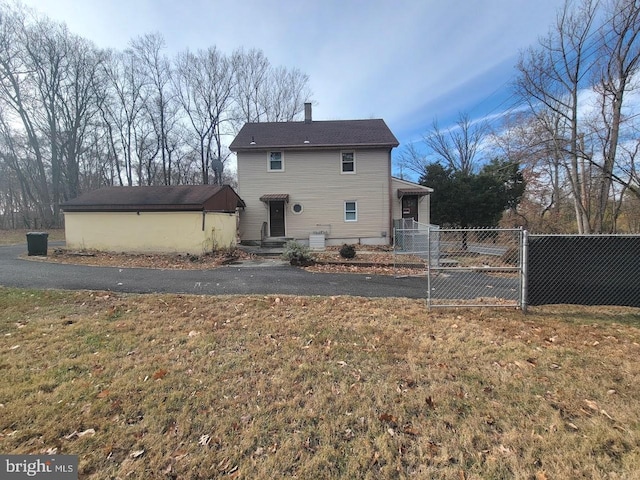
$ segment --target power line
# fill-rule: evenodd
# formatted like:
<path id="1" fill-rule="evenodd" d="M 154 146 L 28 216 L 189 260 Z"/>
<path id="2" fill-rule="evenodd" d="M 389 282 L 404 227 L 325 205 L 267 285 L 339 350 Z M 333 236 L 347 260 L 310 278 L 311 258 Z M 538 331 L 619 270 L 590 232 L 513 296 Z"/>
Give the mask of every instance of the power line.
<path id="1" fill-rule="evenodd" d="M 600 50 L 602 43 L 593 38 L 597 35 L 601 38 L 607 38 L 615 33 L 613 26 L 605 31 L 603 30 L 606 26 L 611 25 L 617 16 L 624 15 L 624 11 L 618 10 L 601 22 L 598 27 L 594 27 L 592 31 L 587 34 L 581 44 L 583 47 L 579 58 L 592 59 L 591 66 L 595 64 L 597 59 L 592 58 Z M 514 81 L 514 77 L 504 82 L 469 110 L 471 111 L 475 110 L 488 101 Z M 569 49 L 564 52 L 563 57 L 555 60 L 552 64 L 554 71 L 561 67 L 560 62 L 566 61 L 567 57 L 578 54 L 577 46 L 571 45 Z M 518 95 L 513 91 L 508 97 L 503 100 L 484 115 L 484 118 L 490 117 L 495 112 L 501 110 L 504 105 L 516 99 Z M 507 109 L 501 112 L 499 116 L 504 117 L 523 107 L 523 103 L 517 102 Z M 573 13 L 566 10 L 558 9 L 558 15 L 567 14 Z M 595 9 L 593 14 L 594 20 L 598 13 Z M 590 67 L 586 66 L 585 71 L 588 71 Z M 564 8 L 569 8 L 566 3 Z"/>

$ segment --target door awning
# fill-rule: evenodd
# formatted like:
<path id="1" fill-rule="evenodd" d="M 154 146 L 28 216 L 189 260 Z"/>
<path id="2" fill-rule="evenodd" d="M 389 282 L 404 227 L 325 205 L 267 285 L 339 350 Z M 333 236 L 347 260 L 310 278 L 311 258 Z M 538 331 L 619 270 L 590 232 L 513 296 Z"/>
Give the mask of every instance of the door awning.
<path id="1" fill-rule="evenodd" d="M 289 198 L 289 194 L 265 194 L 260 197 L 260 201 L 267 203 L 271 201 L 283 201 L 287 203 L 288 203 Z"/>
<path id="2" fill-rule="evenodd" d="M 398 198 L 402 198 L 404 196 L 425 196 L 431 194 L 430 190 L 424 189 L 398 189 L 397 192 Z"/>

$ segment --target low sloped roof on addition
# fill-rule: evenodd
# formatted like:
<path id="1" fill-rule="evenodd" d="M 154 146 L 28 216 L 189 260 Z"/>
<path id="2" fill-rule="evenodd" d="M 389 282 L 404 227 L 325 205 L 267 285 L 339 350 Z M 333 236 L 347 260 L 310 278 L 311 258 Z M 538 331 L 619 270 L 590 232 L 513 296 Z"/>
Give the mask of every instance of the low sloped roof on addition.
<path id="1" fill-rule="evenodd" d="M 317 148 L 340 147 L 397 147 L 399 142 L 382 119 L 369 119 L 365 120 L 349 120 L 298 122 L 278 122 L 248 123 L 244 125 L 229 147 L 233 151 L 242 151 L 261 150 L 273 148 Z"/>
<path id="2" fill-rule="evenodd" d="M 63 203 L 60 207 L 65 211 L 69 212 L 92 211 L 206 211 L 235 212 L 236 208 L 245 206 L 244 202 L 230 186 L 196 185 L 180 185 L 176 186 L 144 186 L 122 187 L 107 187 L 85 193 L 76 198 Z"/>

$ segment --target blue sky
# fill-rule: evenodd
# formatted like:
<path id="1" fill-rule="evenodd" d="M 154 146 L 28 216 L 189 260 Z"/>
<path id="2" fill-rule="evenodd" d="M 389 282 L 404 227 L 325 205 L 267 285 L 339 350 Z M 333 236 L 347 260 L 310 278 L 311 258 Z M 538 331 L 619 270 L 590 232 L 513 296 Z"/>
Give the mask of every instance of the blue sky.
<path id="1" fill-rule="evenodd" d="M 158 31 L 164 35 L 169 53 L 215 45 L 227 54 L 239 47 L 262 49 L 272 64 L 298 68 L 309 75 L 314 103 L 313 117 L 318 120 L 370 118 L 384 118 L 402 145 L 419 140 L 436 118 L 443 129 L 453 123 L 460 112 L 466 112 L 475 120 L 508 108 L 509 85 L 519 53 L 547 32 L 564 0 L 247 0 L 22 0 L 25 4 L 56 20 L 65 22 L 72 32 L 90 39 L 100 47 L 124 48 L 133 37 Z"/>

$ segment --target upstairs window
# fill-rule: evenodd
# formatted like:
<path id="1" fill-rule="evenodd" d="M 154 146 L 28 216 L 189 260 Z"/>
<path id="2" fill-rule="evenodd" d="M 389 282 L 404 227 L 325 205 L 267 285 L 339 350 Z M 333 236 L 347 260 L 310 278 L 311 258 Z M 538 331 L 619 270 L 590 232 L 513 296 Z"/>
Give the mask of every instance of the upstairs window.
<path id="1" fill-rule="evenodd" d="M 356 174 L 355 161 L 355 152 L 351 151 L 346 152 L 341 152 L 341 173 L 346 174 Z"/>
<path id="2" fill-rule="evenodd" d="M 344 206 L 344 216 L 345 222 L 353 222 L 357 221 L 357 201 L 345 201 Z"/>
<path id="3" fill-rule="evenodd" d="M 284 162 L 282 152 L 278 151 L 269 152 L 268 159 L 268 171 L 273 172 L 284 171 Z"/>

